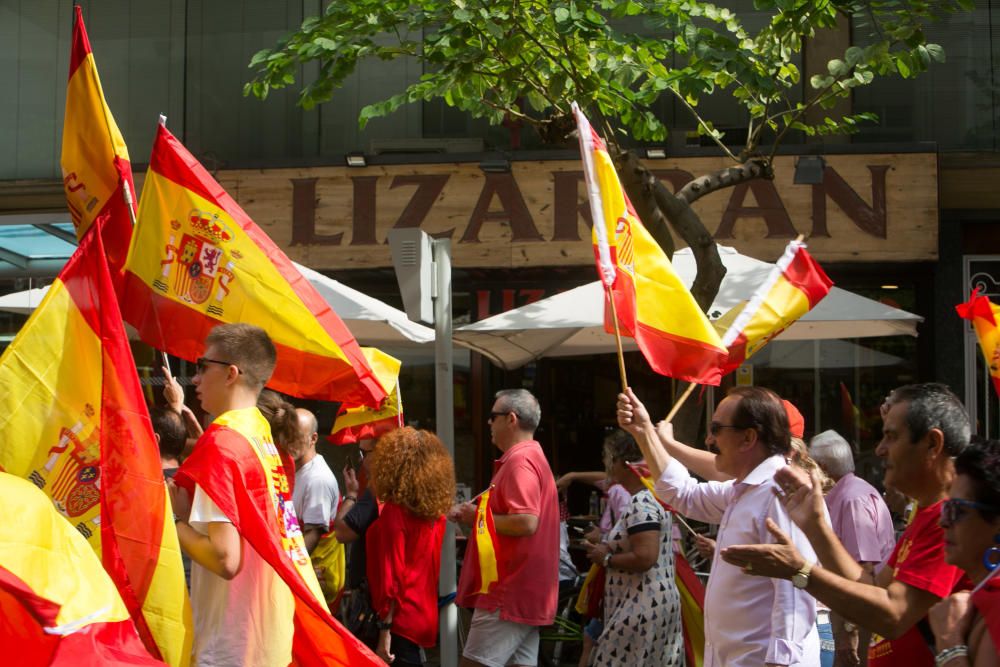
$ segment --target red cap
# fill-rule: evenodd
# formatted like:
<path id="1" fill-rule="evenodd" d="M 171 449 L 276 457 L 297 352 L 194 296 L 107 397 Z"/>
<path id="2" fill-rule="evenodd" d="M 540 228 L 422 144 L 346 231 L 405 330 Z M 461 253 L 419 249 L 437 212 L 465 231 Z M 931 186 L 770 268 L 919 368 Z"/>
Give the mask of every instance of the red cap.
<path id="1" fill-rule="evenodd" d="M 788 401 L 783 399 L 782 401 L 786 411 L 789 423 L 790 434 L 792 437 L 803 438 L 804 434 L 804 419 L 801 413 L 793 404 Z"/>

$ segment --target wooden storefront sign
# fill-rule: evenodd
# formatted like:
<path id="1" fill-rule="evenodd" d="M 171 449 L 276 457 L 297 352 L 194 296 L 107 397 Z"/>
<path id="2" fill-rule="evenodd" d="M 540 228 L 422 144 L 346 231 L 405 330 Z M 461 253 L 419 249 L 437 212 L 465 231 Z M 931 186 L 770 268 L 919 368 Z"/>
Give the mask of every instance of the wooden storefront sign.
<path id="1" fill-rule="evenodd" d="M 293 259 L 319 270 L 385 267 L 392 266 L 385 235 L 392 227 L 420 227 L 431 235 L 451 237 L 455 267 L 505 268 L 586 264 L 594 261 L 590 239 L 590 216 L 578 161 L 514 162 L 510 173 L 483 173 L 476 163 L 399 165 L 350 169 L 346 167 L 220 171 L 216 177 L 257 222 Z M 793 185 L 794 156 L 777 158 L 774 181 L 759 180 L 718 191 L 696 202 L 695 208 L 718 242 L 763 260 L 774 262 L 789 238 L 806 234 L 811 251 L 820 261 L 928 261 L 937 257 L 938 199 L 937 155 L 931 153 L 828 156 L 822 185 Z M 684 158 L 646 161 L 666 185 L 675 190 L 694 177 L 727 165 L 721 158 Z"/>

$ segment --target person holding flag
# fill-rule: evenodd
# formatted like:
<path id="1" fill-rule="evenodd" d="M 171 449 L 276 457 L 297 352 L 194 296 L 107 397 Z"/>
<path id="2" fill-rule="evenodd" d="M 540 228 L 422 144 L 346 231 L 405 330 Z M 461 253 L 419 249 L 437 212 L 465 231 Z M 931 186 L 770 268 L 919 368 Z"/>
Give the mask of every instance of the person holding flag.
<path id="1" fill-rule="evenodd" d="M 555 617 L 558 597 L 559 511 L 555 480 L 541 447 L 533 436 L 542 416 L 537 399 L 525 389 L 508 389 L 496 393 L 489 420 L 492 443 L 504 453 L 495 464 L 487 503 L 496 535 L 495 564 L 485 563 L 489 556 L 470 539 L 458 587 L 457 604 L 475 609 L 463 653 L 462 665 L 537 665 L 540 627 L 550 625 Z M 477 506 L 471 502 L 453 508 L 450 519 L 471 527 L 477 519 Z M 482 581 L 482 576 L 494 568 L 498 578 L 492 585 Z"/>
<path id="2" fill-rule="evenodd" d="M 207 337 L 205 355 L 198 359 L 194 384 L 203 409 L 216 417 L 177 473 L 171 491 L 178 537 L 184 551 L 192 558 L 191 595 L 195 629 L 194 664 L 218 667 L 252 665 L 256 667 L 286 666 L 294 661 L 298 664 L 379 664 L 374 655 L 336 622 L 326 609 L 295 515 L 288 481 L 268 424 L 255 404 L 276 363 L 276 348 L 262 328 L 247 324 L 225 324 L 213 328 Z"/>

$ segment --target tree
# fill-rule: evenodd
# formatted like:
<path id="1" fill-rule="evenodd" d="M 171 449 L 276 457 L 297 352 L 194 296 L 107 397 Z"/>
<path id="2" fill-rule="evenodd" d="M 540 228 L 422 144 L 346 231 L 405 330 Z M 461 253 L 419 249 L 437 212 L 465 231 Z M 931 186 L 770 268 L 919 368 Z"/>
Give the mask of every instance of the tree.
<path id="1" fill-rule="evenodd" d="M 299 30 L 254 56 L 249 66 L 256 71 L 244 91 L 264 99 L 270 90 L 293 84 L 300 64 L 319 62 L 319 76 L 302 88 L 299 103 L 306 108 L 328 100 L 363 59 L 417 58 L 425 67 L 422 78 L 384 100 L 361 109 L 360 123 L 389 114 L 403 105 L 436 98 L 496 125 L 515 118 L 535 128 L 545 141 L 563 143 L 574 127 L 569 104 L 575 100 L 603 133 L 615 156 L 617 170 L 641 219 L 670 257 L 675 249 L 668 225 L 692 248 L 699 270 L 691 292 L 706 311 L 717 293 L 725 272 L 712 237 L 690 205 L 706 194 L 756 178 L 773 178 L 772 162 L 779 146 L 794 132 L 809 136 L 849 134 L 874 115 L 843 113 L 838 106 L 856 87 L 868 85 L 878 76 L 914 77 L 945 57 L 941 47 L 926 42 L 923 26 L 952 12 L 973 9 L 973 0 L 754 0 L 755 9 L 769 13 L 770 21 L 754 34 L 732 10 L 699 0 L 355 0 L 329 3 L 323 16 L 306 19 Z M 691 114 L 700 134 L 711 139 L 732 161 L 732 166 L 696 178 L 674 193 L 649 172 L 633 151 L 624 150 L 618 137 L 625 133 L 637 141 L 663 141 L 669 130 L 650 108 L 664 95 L 676 98 Z M 835 30 L 843 17 L 856 19 L 853 45 L 805 83 L 796 61 L 805 41 L 825 30 Z M 726 137 L 698 109 L 705 96 L 729 94 L 742 105 L 747 121 L 746 136 Z M 642 20 L 644 35 L 622 28 Z"/>

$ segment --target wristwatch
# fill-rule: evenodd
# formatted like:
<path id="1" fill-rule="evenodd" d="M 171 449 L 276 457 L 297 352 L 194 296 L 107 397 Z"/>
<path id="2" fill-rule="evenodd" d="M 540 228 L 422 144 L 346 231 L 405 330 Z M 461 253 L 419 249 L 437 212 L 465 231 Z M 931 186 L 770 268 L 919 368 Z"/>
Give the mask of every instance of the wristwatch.
<path id="1" fill-rule="evenodd" d="M 390 621 L 385 621 L 380 618 L 377 618 L 376 625 L 377 629 L 381 631 L 391 630 L 392 622 Z"/>
<path id="2" fill-rule="evenodd" d="M 804 589 L 808 586 L 810 574 L 814 566 L 814 563 L 806 562 L 801 569 L 794 574 L 791 578 L 791 581 L 796 588 Z"/>
<path id="3" fill-rule="evenodd" d="M 603 565 L 605 568 L 609 567 L 610 561 L 613 555 L 613 554 L 610 550 L 605 556 L 603 559 Z"/>

